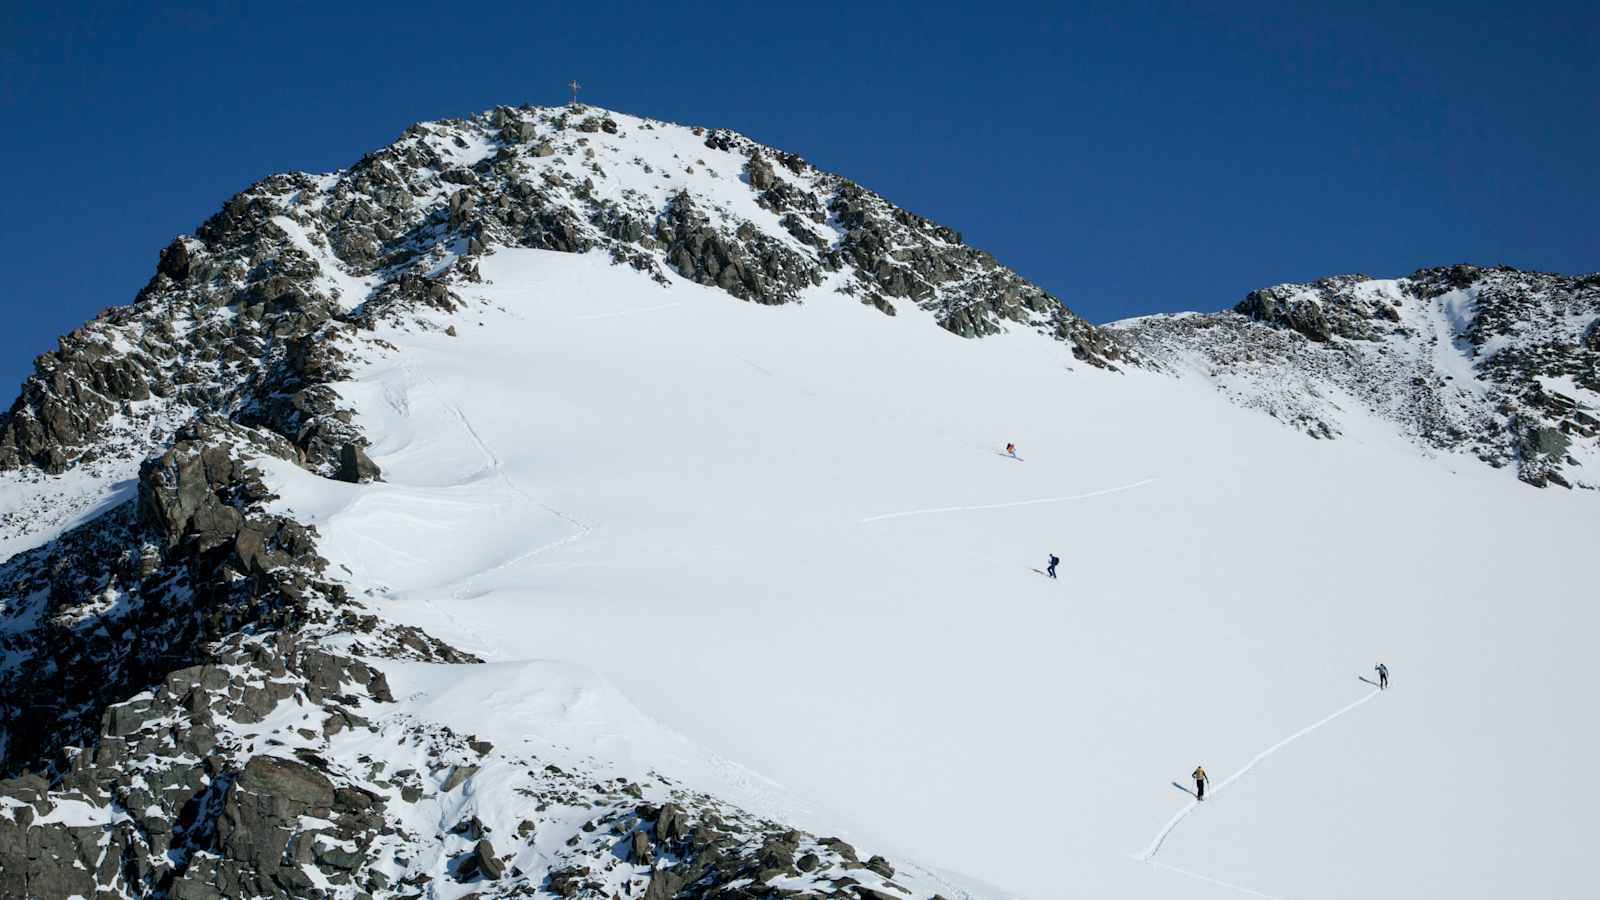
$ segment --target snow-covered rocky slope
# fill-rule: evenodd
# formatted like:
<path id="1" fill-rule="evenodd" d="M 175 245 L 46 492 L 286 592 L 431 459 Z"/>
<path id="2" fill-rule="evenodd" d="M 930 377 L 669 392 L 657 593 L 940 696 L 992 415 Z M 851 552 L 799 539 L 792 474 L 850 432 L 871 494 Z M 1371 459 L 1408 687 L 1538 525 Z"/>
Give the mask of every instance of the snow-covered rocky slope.
<path id="1" fill-rule="evenodd" d="M 1589 491 L 1534 491 L 1487 465 L 1440 466 L 1379 403 L 1345 405 L 1320 420 L 1354 440 L 1314 441 L 1180 373 L 1202 343 L 1142 325 L 1095 328 L 946 229 L 785 153 L 734 135 L 587 109 L 501 109 L 467 120 L 426 123 L 342 173 L 267 178 L 164 251 L 151 284 L 42 356 L 0 435 L 0 891 L 7 897 L 881 897 L 1556 896 L 1582 893 L 1592 789 L 1580 776 L 1600 737 L 1583 710 L 1600 667 L 1583 645 L 1598 617 L 1581 602 L 1600 513 Z M 1219 782 L 1203 811 L 1172 788 L 1198 762 Z M 1381 656 L 1395 672 L 1395 690 L 1378 698 L 1355 678 Z M 1065 557 L 1058 582 L 1037 571 L 1050 551 Z M 1293 340 L 1263 324 L 1250 341 Z"/>
<path id="2" fill-rule="evenodd" d="M 1253 292 L 1229 312 L 1151 316 L 1114 324 L 1111 330 L 1173 370 L 1210 381 L 1234 402 L 1262 410 L 1315 438 L 1336 438 L 1351 428 L 1351 412 L 1379 417 L 1393 433 L 1443 457 L 1472 457 L 1497 468 L 1512 466 L 1522 480 L 1540 486 L 1600 488 L 1600 274 L 1581 277 L 1461 265 L 1419 271 L 1401 279 L 1374 279 L 1358 275 L 1328 278 L 1309 284 L 1285 284 Z"/>

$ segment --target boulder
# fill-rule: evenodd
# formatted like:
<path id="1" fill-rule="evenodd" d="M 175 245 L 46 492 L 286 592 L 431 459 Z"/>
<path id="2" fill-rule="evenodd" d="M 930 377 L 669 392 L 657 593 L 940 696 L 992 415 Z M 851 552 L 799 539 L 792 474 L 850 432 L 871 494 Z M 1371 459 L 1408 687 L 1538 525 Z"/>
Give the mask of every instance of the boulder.
<path id="1" fill-rule="evenodd" d="M 665 842 L 681 841 L 688 836 L 688 825 L 682 808 L 675 804 L 669 803 L 662 807 L 654 825 L 654 833 L 657 840 Z"/>
<path id="2" fill-rule="evenodd" d="M 329 815 L 335 794 L 333 785 L 322 773 L 302 763 L 274 757 L 256 756 L 248 762 L 228 792 L 217 825 L 217 836 L 222 856 L 287 886 L 311 885 L 305 874 L 283 863 L 301 815 L 323 818 Z"/>
<path id="3" fill-rule="evenodd" d="M 159 272 L 177 282 L 185 281 L 190 273 L 191 263 L 190 256 L 187 245 L 182 238 L 176 238 L 165 248 L 161 251 L 157 268 Z"/>
<path id="4" fill-rule="evenodd" d="M 530 122 L 523 121 L 508 124 L 501 129 L 501 139 L 507 143 L 522 143 L 532 140 L 537 134 L 536 126 Z"/>
<path id="5" fill-rule="evenodd" d="M 1527 428 L 1522 435 L 1521 445 L 1525 456 L 1559 457 L 1567 451 L 1571 442 L 1569 437 L 1557 428 L 1545 426 Z"/>
<path id="6" fill-rule="evenodd" d="M 442 793 L 448 793 L 461 785 L 478 772 L 480 767 L 472 765 L 455 766 L 442 784 L 440 789 Z"/>
<path id="7" fill-rule="evenodd" d="M 652 846 L 647 834 L 642 831 L 633 831 L 629 843 L 629 859 L 636 864 L 649 865 L 652 859 Z"/>
<path id="8" fill-rule="evenodd" d="M 350 483 L 366 483 L 381 479 L 381 470 L 377 464 L 371 460 L 362 447 L 353 442 L 347 442 L 340 448 L 340 465 L 337 479 Z"/>
<path id="9" fill-rule="evenodd" d="M 775 172 L 769 163 L 758 153 L 752 153 L 747 161 L 746 168 L 747 177 L 750 185 L 757 190 L 765 191 L 773 187 L 776 182 Z"/>
<path id="10" fill-rule="evenodd" d="M 476 843 L 473 850 L 463 858 L 457 870 L 457 878 L 461 881 L 468 881 L 480 877 L 486 880 L 499 880 L 505 873 L 505 866 L 498 857 L 490 841 L 483 839 Z"/>

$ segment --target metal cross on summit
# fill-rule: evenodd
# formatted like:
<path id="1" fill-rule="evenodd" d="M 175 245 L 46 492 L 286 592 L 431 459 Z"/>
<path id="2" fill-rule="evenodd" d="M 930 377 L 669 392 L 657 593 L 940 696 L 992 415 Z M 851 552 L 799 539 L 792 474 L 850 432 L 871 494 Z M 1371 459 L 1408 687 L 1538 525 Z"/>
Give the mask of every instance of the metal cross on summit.
<path id="1" fill-rule="evenodd" d="M 568 85 L 572 92 L 571 101 L 571 105 L 576 106 L 578 105 L 578 93 L 582 86 L 575 78 Z"/>

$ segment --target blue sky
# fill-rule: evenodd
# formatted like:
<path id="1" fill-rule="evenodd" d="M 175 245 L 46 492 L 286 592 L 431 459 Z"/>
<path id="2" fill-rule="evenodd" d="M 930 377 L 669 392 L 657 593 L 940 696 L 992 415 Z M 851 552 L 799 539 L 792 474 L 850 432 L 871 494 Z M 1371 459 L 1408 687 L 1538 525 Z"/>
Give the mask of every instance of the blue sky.
<path id="1" fill-rule="evenodd" d="M 382 5 L 262 4 L 49 6 L 0 0 L 0 264 L 0 393 L 9 397 L 37 354 L 102 307 L 128 302 L 153 271 L 159 248 L 215 211 L 228 196 L 273 171 L 341 168 L 418 120 L 467 114 L 500 103 L 558 104 L 575 76 L 593 104 L 670 120 L 729 127 L 839 172 L 955 229 L 1097 322 L 1150 311 L 1224 307 L 1259 285 L 1352 271 L 1391 275 L 1458 260 L 1580 273 L 1600 269 L 1600 62 L 1600 15 L 1587 3 L 1339 3 L 1337 12 L 1286 2 L 1215 5 L 1152 3 L 609 4 L 476 3 Z"/>

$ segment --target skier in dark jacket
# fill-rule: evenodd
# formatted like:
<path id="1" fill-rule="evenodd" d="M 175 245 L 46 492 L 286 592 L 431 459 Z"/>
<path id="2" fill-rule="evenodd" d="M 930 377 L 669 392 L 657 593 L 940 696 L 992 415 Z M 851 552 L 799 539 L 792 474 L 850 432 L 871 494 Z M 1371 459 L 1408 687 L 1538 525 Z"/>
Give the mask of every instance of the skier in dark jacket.
<path id="1" fill-rule="evenodd" d="M 1387 666 L 1380 662 L 1375 666 L 1375 670 L 1378 676 L 1380 691 L 1387 688 L 1389 679 Z"/>
<path id="2" fill-rule="evenodd" d="M 1059 557 L 1050 553 L 1047 569 L 1047 576 L 1053 579 L 1057 577 L 1056 568 L 1060 561 Z"/>
<path id="3" fill-rule="evenodd" d="M 1197 767 L 1192 774 L 1195 781 L 1196 787 L 1196 794 L 1197 800 L 1202 801 L 1204 800 L 1206 786 L 1209 782 L 1209 778 L 1202 765 Z"/>

